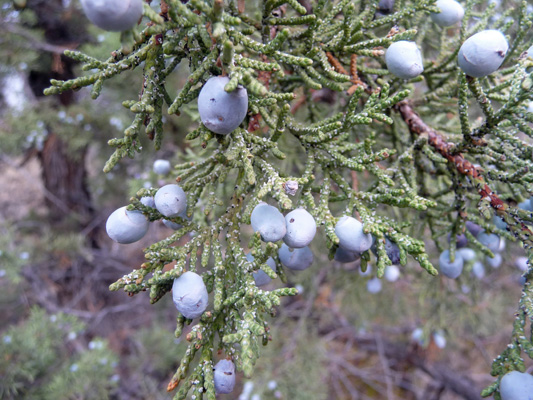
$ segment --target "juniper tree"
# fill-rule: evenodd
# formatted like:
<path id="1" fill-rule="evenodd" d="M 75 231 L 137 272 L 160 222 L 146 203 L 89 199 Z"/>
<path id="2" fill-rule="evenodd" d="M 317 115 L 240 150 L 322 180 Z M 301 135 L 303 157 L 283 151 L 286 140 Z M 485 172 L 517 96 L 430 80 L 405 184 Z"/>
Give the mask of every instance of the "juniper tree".
<path id="1" fill-rule="evenodd" d="M 52 80 L 46 94 L 55 95 L 89 86 L 93 99 L 98 97 L 108 81 L 120 74 L 143 74 L 143 83 L 137 98 L 123 100 L 133 119 L 123 136 L 108 141 L 115 150 L 103 169 L 107 174 L 125 157 L 134 157 L 150 141 L 156 150 L 165 145 L 165 122 L 186 112 L 200 122 L 185 135 L 193 148 L 171 172 L 187 196 L 187 215 L 166 218 L 181 226 L 168 237 L 143 249 L 147 261 L 109 287 L 133 295 L 146 291 L 154 304 L 170 291 L 174 280 L 187 271 L 200 273 L 213 300 L 205 313 L 195 322 L 178 315 L 175 336 L 180 337 L 186 324 L 193 325 L 187 336 L 189 347 L 168 386 L 178 400 L 190 395 L 215 399 L 213 368 L 218 350 L 250 378 L 261 345 L 270 341 L 267 315 L 274 314 L 283 297 L 298 293 L 291 286 L 266 292 L 255 285 L 253 273 L 262 270 L 269 278 L 287 279 L 277 253 L 283 242 L 263 242 L 260 233 L 249 234 L 250 214 L 262 200 L 286 213 L 301 206 L 313 216 L 333 258 L 340 244 L 334 227 L 342 216 L 357 217 L 374 240 L 374 255 L 369 249 L 360 254 L 362 269 L 373 258 L 379 278 L 392 262 L 386 246 L 397 245 L 400 264 L 416 263 L 430 275 L 439 275 L 425 247 L 429 242 L 454 262 L 458 241 L 449 239 L 464 235 L 474 249 L 492 258 L 494 250 L 465 227 L 472 222 L 488 233 L 521 243 L 531 259 L 533 213 L 516 206 L 533 194 L 531 109 L 533 60 L 526 51 L 531 44 L 533 16 L 526 2 L 510 4 L 505 14 L 496 13 L 496 4 L 478 0 L 465 1 L 462 22 L 447 28 L 438 27 L 428 16 L 439 11 L 433 0 L 399 0 L 393 5 L 375 0 L 296 1 L 288 0 L 245 1 L 241 0 L 163 0 L 156 4 L 145 3 L 142 23 L 121 34 L 123 45 L 103 61 L 73 50 L 64 54 L 84 64 L 85 74 L 67 81 Z M 214 76 L 227 76 L 226 93 L 245 88 L 249 102 L 245 120 L 228 135 L 215 134 L 197 118 L 197 98 L 206 81 Z M 493 364 L 494 383 L 482 393 L 499 399 L 499 381 L 507 371 L 524 369 L 523 353 L 533 358 L 532 336 L 525 331 L 533 315 L 532 271 L 528 269 L 510 343 Z M 477 78 L 465 74 L 456 63 L 462 43 L 475 34 L 490 28 L 502 32 L 510 46 L 500 54 L 499 70 Z M 384 56 L 391 44 L 411 41 L 421 52 L 424 66 L 412 75 L 392 74 Z M 154 196 L 158 188 L 140 189 L 127 208 L 141 212 L 152 222 L 165 216 L 140 198 Z M 189 77 L 178 89 L 165 82 L 182 64 L 189 68 Z M 272 257 L 276 269 L 266 263 Z"/>

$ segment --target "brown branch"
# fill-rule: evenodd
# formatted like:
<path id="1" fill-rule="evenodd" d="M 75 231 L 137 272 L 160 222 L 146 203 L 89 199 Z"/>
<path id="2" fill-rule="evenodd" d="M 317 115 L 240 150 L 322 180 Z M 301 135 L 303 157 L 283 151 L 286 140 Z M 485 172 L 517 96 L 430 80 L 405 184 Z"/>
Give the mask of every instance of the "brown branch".
<path id="1" fill-rule="evenodd" d="M 326 52 L 326 56 L 330 64 L 332 65 L 336 72 L 346 75 L 348 75 L 348 73 L 337 58 L 334 57 L 331 52 Z"/>
<path id="2" fill-rule="evenodd" d="M 352 77 L 352 79 L 357 79 L 358 81 L 357 63 L 357 54 L 352 54 L 350 58 L 350 74 Z"/>
<path id="3" fill-rule="evenodd" d="M 396 105 L 396 107 L 411 132 L 420 136 L 426 136 L 429 144 L 441 155 L 454 165 L 459 173 L 470 178 L 482 199 L 488 199 L 491 206 L 500 217 L 508 216 L 505 220 L 513 233 L 529 246 L 533 245 L 531 238 L 533 234 L 525 224 L 511 216 L 508 211 L 509 207 L 487 184 L 481 174 L 481 169 L 475 166 L 460 153 L 454 153 L 454 145 L 446 141 L 445 137 L 426 124 L 418 114 L 414 110 L 406 99 Z M 515 224 L 509 224 L 510 221 L 515 221 Z"/>
<path id="4" fill-rule="evenodd" d="M 347 94 L 351 96 L 356 91 L 359 86 L 362 86 L 367 91 L 368 87 L 359 77 L 357 71 L 357 54 L 352 54 L 350 61 L 350 72 L 347 71 L 336 57 L 330 52 L 325 52 L 329 63 L 332 65 L 336 72 L 346 75 L 349 75 L 351 79 L 350 80 L 353 85 L 347 90 Z"/>
<path id="5" fill-rule="evenodd" d="M 74 49 L 78 47 L 79 43 L 70 43 L 66 45 L 61 46 L 48 43 L 41 41 L 37 38 L 30 32 L 23 28 L 15 24 L 8 23 L 3 20 L 2 26 L 0 30 L 4 33 L 8 33 L 16 35 L 26 40 L 23 44 L 19 44 L 29 49 L 34 50 L 39 50 L 56 54 L 63 54 L 65 50 Z"/>
<path id="6" fill-rule="evenodd" d="M 418 348 L 404 343 L 395 343 L 384 339 L 379 335 L 374 334 L 368 335 L 356 333 L 353 328 L 349 326 L 335 328 L 327 334 L 331 335 L 334 334 L 336 339 L 341 342 L 348 341 L 353 341 L 358 351 L 362 351 L 375 354 L 384 357 L 388 360 L 393 361 L 397 365 L 400 363 L 406 363 L 420 370 L 433 379 L 438 386 L 455 394 L 466 400 L 481 400 L 481 390 L 465 371 L 457 371 L 453 368 L 443 363 L 435 363 L 430 361 L 426 356 L 425 352 Z"/>
<path id="7" fill-rule="evenodd" d="M 489 187 L 484 181 L 484 177 L 480 174 L 480 170 L 462 156 L 462 154 L 453 154 L 453 144 L 446 141 L 444 137 L 427 125 L 413 109 L 407 101 L 402 101 L 397 105 L 397 109 L 408 126 L 410 131 L 420 136 L 427 136 L 429 144 L 441 155 L 456 166 L 458 172 L 475 180 L 482 180 L 482 186 L 479 190 L 479 194 L 484 198 L 489 196 L 491 206 L 496 210 L 505 209 L 507 206 Z"/>

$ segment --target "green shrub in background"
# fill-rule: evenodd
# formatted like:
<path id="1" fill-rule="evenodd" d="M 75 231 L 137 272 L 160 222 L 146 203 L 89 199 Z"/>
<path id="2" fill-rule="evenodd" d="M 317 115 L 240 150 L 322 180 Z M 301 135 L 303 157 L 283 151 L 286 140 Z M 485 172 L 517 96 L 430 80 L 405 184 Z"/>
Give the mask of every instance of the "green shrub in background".
<path id="1" fill-rule="evenodd" d="M 23 322 L 4 331 L 1 338 L 0 355 L 0 396 L 5 399 L 109 399 L 117 385 L 115 370 L 118 357 L 110 351 L 105 340 L 93 339 L 86 347 L 74 342 L 83 329 L 83 324 L 74 317 L 62 314 L 49 315 L 41 309 L 33 308 L 29 316 Z"/>

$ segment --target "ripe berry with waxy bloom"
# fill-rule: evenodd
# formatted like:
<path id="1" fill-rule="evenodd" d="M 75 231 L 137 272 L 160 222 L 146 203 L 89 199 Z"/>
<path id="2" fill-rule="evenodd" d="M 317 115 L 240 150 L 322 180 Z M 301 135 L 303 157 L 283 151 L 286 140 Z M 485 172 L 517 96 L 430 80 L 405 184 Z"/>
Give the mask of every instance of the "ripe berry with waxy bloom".
<path id="1" fill-rule="evenodd" d="M 260 269 L 253 273 L 254 280 L 257 286 L 262 286 L 268 284 L 273 280 L 262 270 Z M 275 272 L 277 271 L 277 266 L 275 260 L 270 256 L 265 263 Z M 249 262 L 253 262 L 255 258 L 251 253 L 247 253 L 246 257 Z"/>
<path id="2" fill-rule="evenodd" d="M 361 253 L 369 249 L 372 245 L 372 234 L 365 234 L 363 231 L 363 224 L 355 218 L 348 216 L 343 216 L 338 221 L 335 227 L 335 233 L 339 239 L 339 246 L 346 250 L 354 252 Z"/>
<path id="3" fill-rule="evenodd" d="M 382 283 L 380 279 L 376 277 L 371 279 L 367 282 L 367 291 L 370 293 L 374 294 L 379 293 L 382 289 Z"/>
<path id="4" fill-rule="evenodd" d="M 388 70 L 394 75 L 403 79 L 411 79 L 421 74 L 424 70 L 423 66 L 422 55 L 415 42 L 405 41 L 397 41 L 399 42 L 392 43 L 386 51 L 385 58 Z"/>
<path id="5" fill-rule="evenodd" d="M 187 200 L 186 195 L 182 188 L 175 184 L 170 184 L 162 187 L 157 191 L 154 197 L 154 201 L 157 209 L 161 214 L 167 217 L 172 217 L 180 215 L 187 208 Z"/>
<path id="6" fill-rule="evenodd" d="M 178 311 L 185 317 L 189 319 L 193 319 L 202 315 L 206 309 L 208 304 L 208 293 L 204 282 L 201 276 L 193 272 L 189 271 L 184 273 L 174 280 L 172 290 L 173 301 Z"/>
<path id="7" fill-rule="evenodd" d="M 235 384 L 235 366 L 233 362 L 229 360 L 223 359 L 218 362 L 214 367 L 214 384 L 216 393 L 223 394 L 227 394 L 232 392 L 234 388 Z"/>
<path id="8" fill-rule="evenodd" d="M 178 230 L 182 228 L 182 225 L 178 223 L 165 219 L 162 220 L 162 221 L 165 226 L 173 230 Z M 187 217 L 187 214 L 186 209 L 177 216 L 182 218 L 186 220 L 190 220 L 191 219 Z"/>
<path id="9" fill-rule="evenodd" d="M 431 13 L 431 17 L 434 22 L 438 25 L 444 27 L 452 26 L 463 19 L 464 13 L 464 9 L 461 4 L 454 0 L 437 0 L 436 4 L 435 4 L 440 11 L 439 13 Z"/>
<path id="10" fill-rule="evenodd" d="M 240 125 L 246 116 L 248 108 L 248 99 L 247 90 L 239 85 L 233 92 L 227 92 L 223 89 L 229 81 L 228 77 L 217 76 L 211 78 L 205 83 L 200 92 L 198 99 L 198 109 L 202 123 L 212 132 L 225 135 L 230 133 Z"/>
<path id="11" fill-rule="evenodd" d="M 477 236 L 482 230 L 483 232 L 483 228 L 477 224 L 471 221 L 467 221 L 465 224 L 466 229 L 474 236 Z"/>
<path id="12" fill-rule="evenodd" d="M 275 242 L 282 239 L 285 235 L 287 230 L 286 225 L 285 218 L 281 212 L 275 207 L 262 202 L 257 205 L 252 212 L 251 217 L 251 224 L 254 232 L 259 232 L 263 241 L 268 242 Z"/>
<path id="13" fill-rule="evenodd" d="M 465 41 L 461 47 L 458 54 L 458 63 L 460 68 L 468 75 L 472 77 L 484 77 L 494 72 L 500 67 L 504 60 L 509 47 L 508 43 L 504 35 L 499 30 L 484 30 L 472 36 Z"/>
<path id="14" fill-rule="evenodd" d="M 360 254 L 359 253 L 346 250 L 341 247 L 338 247 L 335 253 L 334 260 L 339 262 L 342 263 L 350 263 L 355 261 L 359 259 L 360 258 Z"/>
<path id="15" fill-rule="evenodd" d="M 489 265 L 493 268 L 499 268 L 501 265 L 503 261 L 503 258 L 501 254 L 500 253 L 496 253 L 495 252 L 494 257 L 486 257 L 486 260 Z"/>
<path id="16" fill-rule="evenodd" d="M 492 233 L 488 233 L 484 231 L 483 231 L 478 234 L 477 238 L 480 243 L 484 245 L 492 251 L 494 252 L 498 251 L 498 250 L 500 246 L 500 237 L 497 235 Z"/>
<path id="17" fill-rule="evenodd" d="M 125 206 L 114 211 L 108 218 L 106 224 L 106 231 L 110 238 L 119 243 L 124 244 L 128 244 L 133 243 L 141 239 L 147 233 L 149 226 L 149 222 L 145 216 L 139 211 L 134 210 L 129 212 Z"/>
<path id="18" fill-rule="evenodd" d="M 155 208 L 155 204 L 154 199 L 152 196 L 145 196 L 141 198 L 140 201 L 144 206 L 152 208 Z"/>
<path id="19" fill-rule="evenodd" d="M 398 280 L 400 276 L 400 270 L 398 266 L 396 265 L 390 265 L 386 267 L 385 268 L 384 277 L 387 281 L 392 282 L 394 282 Z"/>
<path id="20" fill-rule="evenodd" d="M 464 264 L 464 261 L 461 255 L 457 253 L 455 255 L 455 260 L 452 262 L 450 259 L 450 255 L 449 250 L 444 250 L 441 254 L 439 260 L 439 264 L 440 270 L 442 274 L 452 279 L 456 279 L 462 272 Z"/>
<path id="21" fill-rule="evenodd" d="M 309 212 L 302 208 L 299 208 L 292 211 L 285 216 L 286 226 L 287 232 L 283 239 L 288 246 L 292 248 L 301 248 L 310 244 L 316 233 L 316 223 L 314 217 Z"/>
<path id="22" fill-rule="evenodd" d="M 529 400 L 533 399 L 533 376 L 527 373 L 523 373 L 516 371 L 512 371 L 503 376 L 500 383 L 500 395 L 502 400 Z"/>
<path id="23" fill-rule="evenodd" d="M 436 346 L 441 349 L 445 348 L 447 342 L 445 337 L 442 331 L 438 331 L 433 333 L 433 340 Z"/>
<path id="24" fill-rule="evenodd" d="M 153 170 L 156 174 L 163 175 L 167 175 L 170 173 L 171 169 L 171 165 L 169 161 L 167 160 L 159 159 L 154 162 L 153 166 Z"/>
<path id="25" fill-rule="evenodd" d="M 142 16 L 143 10 L 143 0 L 81 0 L 83 9 L 88 19 L 95 25 L 107 31 L 124 31 L 133 28 L 139 21 Z"/>
<path id="26" fill-rule="evenodd" d="M 503 219 L 496 215 L 494 215 L 493 218 L 493 222 L 498 229 L 505 230 L 507 229 L 507 224 Z"/>
<path id="27" fill-rule="evenodd" d="M 476 253 L 473 249 L 465 247 L 466 248 L 461 248 L 456 250 L 456 254 L 460 254 L 462 257 L 464 261 L 473 261 L 477 257 Z"/>
<path id="28" fill-rule="evenodd" d="M 472 266 L 472 275 L 478 279 L 480 279 L 480 280 L 484 278 L 486 273 L 485 272 L 485 268 L 482 262 L 476 261 Z"/>
<path id="29" fill-rule="evenodd" d="M 281 263 L 286 267 L 293 270 L 304 270 L 308 268 L 313 262 L 313 254 L 311 250 L 307 246 L 302 248 L 291 249 L 284 243 L 278 252 Z"/>
<path id="30" fill-rule="evenodd" d="M 391 260 L 392 264 L 396 265 L 400 263 L 400 250 L 396 243 L 395 243 L 391 241 L 387 238 L 385 238 L 385 250 L 388 257 Z M 374 254 L 377 255 L 377 253 L 376 240 L 374 236 L 372 236 L 373 243 L 371 249 Z"/>

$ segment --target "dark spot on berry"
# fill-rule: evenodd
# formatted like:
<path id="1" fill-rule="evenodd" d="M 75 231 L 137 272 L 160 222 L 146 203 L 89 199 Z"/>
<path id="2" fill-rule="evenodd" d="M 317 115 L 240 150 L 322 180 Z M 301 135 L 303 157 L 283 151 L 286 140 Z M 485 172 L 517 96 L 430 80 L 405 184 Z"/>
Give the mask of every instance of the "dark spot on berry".
<path id="1" fill-rule="evenodd" d="M 223 120 L 225 119 L 221 116 L 218 116 L 218 120 L 221 122 L 225 121 Z"/>
<path id="2" fill-rule="evenodd" d="M 216 102 L 216 99 L 215 98 L 211 98 L 210 101 L 212 102 Z"/>
<path id="3" fill-rule="evenodd" d="M 291 218 L 289 222 L 292 223 L 295 221 L 294 218 Z"/>
<path id="4" fill-rule="evenodd" d="M 225 375 L 232 375 L 232 372 L 224 372 Z"/>

